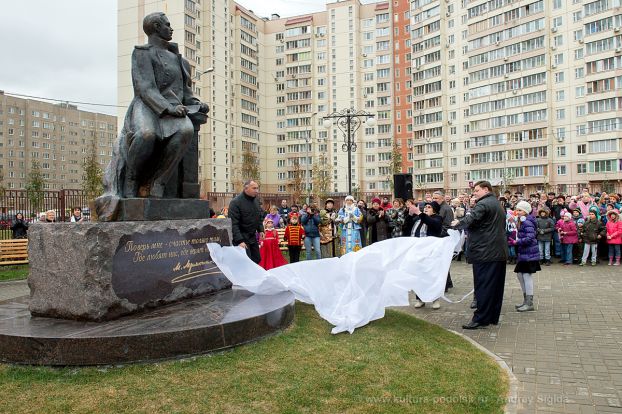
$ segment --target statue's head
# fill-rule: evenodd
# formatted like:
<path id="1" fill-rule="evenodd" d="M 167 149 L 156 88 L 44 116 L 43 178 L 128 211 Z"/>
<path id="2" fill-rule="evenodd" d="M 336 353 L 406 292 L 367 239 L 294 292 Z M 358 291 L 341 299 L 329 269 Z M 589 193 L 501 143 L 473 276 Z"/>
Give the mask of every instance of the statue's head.
<path id="1" fill-rule="evenodd" d="M 163 39 L 168 41 L 172 40 L 173 29 L 171 28 L 169 20 L 163 12 L 155 12 L 146 16 L 143 20 L 143 31 L 149 36 L 155 34 Z"/>

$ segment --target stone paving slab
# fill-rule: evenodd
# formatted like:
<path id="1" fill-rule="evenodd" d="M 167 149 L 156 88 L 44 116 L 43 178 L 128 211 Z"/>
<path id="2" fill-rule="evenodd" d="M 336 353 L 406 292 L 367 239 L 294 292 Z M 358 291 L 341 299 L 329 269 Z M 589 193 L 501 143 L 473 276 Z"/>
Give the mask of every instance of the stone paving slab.
<path id="1" fill-rule="evenodd" d="M 27 295 L 30 293 L 26 280 L 21 280 L 17 281 L 0 282 L 0 302 L 22 296 Z"/>
<path id="2" fill-rule="evenodd" d="M 464 334 L 503 359 L 519 381 L 515 407 L 517 413 L 622 413 L 622 310 L 620 301 L 622 289 L 622 268 L 600 264 L 594 267 L 565 266 L 554 264 L 536 273 L 534 299 L 537 311 L 521 313 L 515 311 L 514 304 L 522 301 L 522 293 L 511 264 L 507 269 L 504 301 L 499 325 L 473 331 L 463 330 L 460 326 L 471 319 L 470 297 L 460 304 L 441 303 L 441 309 L 433 310 L 430 305 L 416 310 L 413 306 L 397 308 L 425 320 Z M 454 287 L 448 294 L 449 299 L 457 299 L 472 289 L 472 267 L 462 262 L 453 262 L 451 270 Z M 416 299 L 412 295 L 411 304 Z"/>

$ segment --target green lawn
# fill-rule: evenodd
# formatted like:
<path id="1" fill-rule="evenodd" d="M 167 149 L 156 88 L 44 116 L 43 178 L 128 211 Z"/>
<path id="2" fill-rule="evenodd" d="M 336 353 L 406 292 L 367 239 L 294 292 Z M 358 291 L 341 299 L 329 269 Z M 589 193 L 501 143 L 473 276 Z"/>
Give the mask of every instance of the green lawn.
<path id="1" fill-rule="evenodd" d="M 463 339 L 438 327 L 397 311 L 388 311 L 386 316 L 350 334 L 330 335 L 330 325 L 318 317 L 312 306 L 297 303 L 295 323 L 284 333 L 225 352 L 178 361 L 117 367 L 51 369 L 0 365 L 0 411 L 12 413 L 78 412 L 83 413 L 118 412 L 163 413 L 397 413 L 407 412 L 433 413 L 501 413 L 508 387 L 506 375 L 494 362 Z"/>
<path id="2" fill-rule="evenodd" d="M 7 266 L 0 266 L 0 281 L 4 281 L 26 279 L 28 276 L 28 265 L 9 265 Z"/>

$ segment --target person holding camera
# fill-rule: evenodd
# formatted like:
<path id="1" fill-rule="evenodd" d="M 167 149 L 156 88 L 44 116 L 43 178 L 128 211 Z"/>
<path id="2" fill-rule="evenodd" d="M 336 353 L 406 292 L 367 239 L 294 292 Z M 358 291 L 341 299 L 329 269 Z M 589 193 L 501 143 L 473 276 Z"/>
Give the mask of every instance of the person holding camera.
<path id="1" fill-rule="evenodd" d="M 370 235 L 370 244 L 390 238 L 389 217 L 381 206 L 380 199 L 376 197 L 372 201 L 372 207 L 368 211 L 367 218 L 368 228 Z"/>
<path id="2" fill-rule="evenodd" d="M 22 213 L 17 213 L 14 221 L 10 228 L 12 232 L 13 239 L 27 239 L 27 233 L 29 224 L 26 222 Z"/>
<path id="3" fill-rule="evenodd" d="M 321 259 L 319 226 L 320 222 L 320 217 L 319 210 L 316 204 L 313 203 L 308 206 L 302 211 L 301 222 L 303 226 L 305 234 L 305 238 L 304 240 L 307 260 L 312 259 L 312 252 L 311 248 L 313 245 L 313 249 L 315 252 L 315 259 Z"/>

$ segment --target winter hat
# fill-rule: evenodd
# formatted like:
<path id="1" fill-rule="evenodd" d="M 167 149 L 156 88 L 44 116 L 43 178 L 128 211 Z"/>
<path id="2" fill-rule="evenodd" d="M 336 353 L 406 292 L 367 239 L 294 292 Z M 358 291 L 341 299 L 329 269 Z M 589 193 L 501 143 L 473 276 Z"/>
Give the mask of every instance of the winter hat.
<path id="1" fill-rule="evenodd" d="M 272 218 L 268 217 L 267 216 L 264 220 L 264 222 L 263 222 L 265 226 L 265 223 L 270 222 L 274 224 L 274 222 Z"/>
<path id="2" fill-rule="evenodd" d="M 532 209 L 531 205 L 529 203 L 525 201 L 522 201 L 518 202 L 515 208 L 515 209 L 524 211 L 525 213 L 530 214 L 532 210 Z"/>
<path id="3" fill-rule="evenodd" d="M 538 211 L 538 215 L 540 216 L 542 212 L 546 213 L 547 215 L 548 216 L 550 212 L 548 208 L 540 208 Z"/>
<path id="4" fill-rule="evenodd" d="M 600 220 L 600 208 L 596 206 L 593 206 L 589 208 L 589 212 L 594 212 L 596 216 L 597 219 Z"/>
<path id="5" fill-rule="evenodd" d="M 572 218 L 572 214 L 568 212 L 567 212 L 562 216 L 570 219 Z"/>
<path id="6" fill-rule="evenodd" d="M 440 210 L 440 205 L 435 201 L 431 201 L 433 202 L 425 203 L 425 205 L 430 205 L 432 208 L 435 214 L 438 214 Z"/>
<path id="7" fill-rule="evenodd" d="M 327 203 L 332 202 L 334 205 L 334 200 L 331 198 L 327 198 L 325 201 L 325 205 L 324 203 L 325 207 Z M 346 198 L 347 200 L 347 197 Z"/>
<path id="8" fill-rule="evenodd" d="M 581 216 L 582 214 L 582 213 L 581 209 L 577 207 L 578 208 L 573 209 L 572 212 L 574 213 L 575 211 L 579 213 Z"/>
<path id="9" fill-rule="evenodd" d="M 351 195 L 349 195 L 345 197 L 345 201 L 350 200 L 353 202 L 355 201 L 354 197 Z M 332 199 L 331 200 L 332 202 Z"/>
<path id="10" fill-rule="evenodd" d="M 619 211 L 616 209 L 614 209 L 607 212 L 607 217 L 611 216 L 609 215 L 614 215 L 618 217 L 619 217 Z"/>
<path id="11" fill-rule="evenodd" d="M 295 212 L 293 212 L 289 214 L 289 217 L 292 218 L 292 217 L 299 218 L 299 214 Z"/>
<path id="12" fill-rule="evenodd" d="M 381 202 L 380 198 L 376 197 L 372 199 L 372 204 L 375 203 L 381 204 Z"/>
<path id="13" fill-rule="evenodd" d="M 580 225 L 585 223 L 585 220 L 582 218 L 581 218 L 577 220 L 577 225 Z"/>

